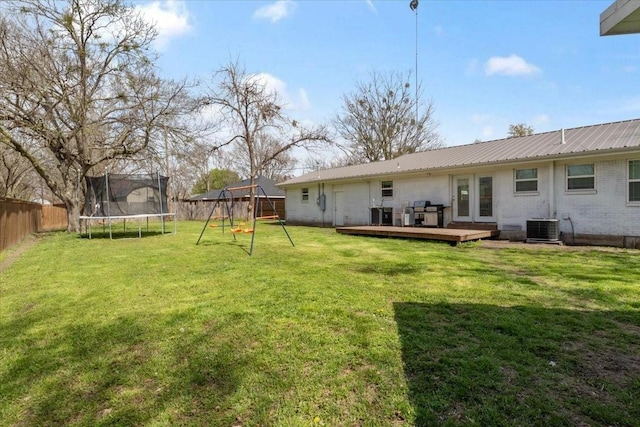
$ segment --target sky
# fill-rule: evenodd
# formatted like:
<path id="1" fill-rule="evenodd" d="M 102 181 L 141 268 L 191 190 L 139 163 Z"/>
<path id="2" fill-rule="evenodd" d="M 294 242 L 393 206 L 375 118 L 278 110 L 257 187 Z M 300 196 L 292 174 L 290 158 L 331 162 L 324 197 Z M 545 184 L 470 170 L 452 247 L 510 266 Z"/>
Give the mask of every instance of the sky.
<path id="1" fill-rule="evenodd" d="M 186 0 L 135 0 L 134 4 L 157 26 L 160 35 L 154 44 L 160 55 L 157 65 L 165 77 L 207 78 L 217 69 L 235 60 L 243 63 L 248 73 L 263 73 L 287 103 L 287 113 L 296 120 L 307 123 L 327 123 L 342 109 L 342 96 L 353 91 L 357 82 L 367 82 L 372 72 L 410 72 L 417 76 L 423 87 L 421 102 L 432 102 L 440 138 L 449 146 L 505 138 L 510 124 L 523 123 L 532 127 L 535 133 L 640 118 L 640 34 L 600 37 L 599 16 L 615 0 L 420 0 L 416 15 L 409 7 L 410 0 L 295 0 L 260 1 Z"/>

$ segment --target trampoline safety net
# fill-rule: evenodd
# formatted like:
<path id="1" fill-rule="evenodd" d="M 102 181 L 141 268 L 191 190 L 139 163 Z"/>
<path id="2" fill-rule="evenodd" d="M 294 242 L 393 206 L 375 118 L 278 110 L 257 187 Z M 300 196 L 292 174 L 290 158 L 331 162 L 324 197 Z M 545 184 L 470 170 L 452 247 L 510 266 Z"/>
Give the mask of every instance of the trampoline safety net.
<path id="1" fill-rule="evenodd" d="M 86 177 L 87 191 L 84 208 L 84 216 L 103 217 L 137 215 L 151 215 L 168 213 L 167 196 L 167 187 L 169 178 L 160 175 L 144 174 L 125 175 L 121 174 L 110 174 L 96 177 Z"/>

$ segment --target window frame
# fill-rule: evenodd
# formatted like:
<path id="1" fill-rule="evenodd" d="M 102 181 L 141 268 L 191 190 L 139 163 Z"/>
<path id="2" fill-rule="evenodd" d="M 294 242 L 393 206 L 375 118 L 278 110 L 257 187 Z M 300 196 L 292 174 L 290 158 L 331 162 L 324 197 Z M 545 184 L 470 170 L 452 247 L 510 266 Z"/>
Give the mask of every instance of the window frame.
<path id="1" fill-rule="evenodd" d="M 301 190 L 301 202 L 303 203 L 307 203 L 309 202 L 310 194 L 309 187 L 302 187 Z"/>
<path id="2" fill-rule="evenodd" d="M 537 167 L 531 167 L 533 168 L 528 168 L 514 169 L 514 194 L 539 194 L 539 176 Z M 518 184 L 525 182 L 535 182 L 535 190 L 518 190 Z M 531 170 L 535 171 L 535 178 L 518 178 L 518 171 L 526 171 Z"/>
<path id="3" fill-rule="evenodd" d="M 635 184 L 640 185 L 640 175 L 636 178 L 631 178 L 631 166 L 632 162 L 638 162 L 640 165 L 640 159 L 629 159 L 626 163 L 627 187 L 627 193 L 626 202 L 631 205 L 640 205 L 640 198 L 637 200 L 631 200 L 631 184 Z"/>
<path id="4" fill-rule="evenodd" d="M 595 162 L 588 163 L 573 163 L 565 165 L 565 193 L 584 193 L 591 194 L 596 192 L 596 180 L 597 170 Z M 570 180 L 575 179 L 584 179 L 587 178 L 592 178 L 593 184 L 591 188 L 569 188 L 569 184 Z M 569 169 L 574 166 L 588 166 L 586 165 L 592 166 L 593 170 L 593 174 L 585 175 L 577 175 L 569 176 Z"/>
<path id="5" fill-rule="evenodd" d="M 393 198 L 394 189 L 393 184 L 393 180 L 388 180 L 384 181 L 381 181 L 381 197 L 384 198 Z M 385 184 L 390 184 L 386 187 Z"/>
<path id="6" fill-rule="evenodd" d="M 493 176 L 488 175 L 486 176 L 478 176 L 477 181 L 477 207 L 478 217 L 485 220 L 495 217 L 494 212 L 494 205 L 495 194 L 494 189 Z M 488 189 L 490 194 L 490 198 L 487 198 L 483 191 L 484 190 Z M 483 215 L 483 209 L 488 209 L 488 216 L 486 210 Z"/>

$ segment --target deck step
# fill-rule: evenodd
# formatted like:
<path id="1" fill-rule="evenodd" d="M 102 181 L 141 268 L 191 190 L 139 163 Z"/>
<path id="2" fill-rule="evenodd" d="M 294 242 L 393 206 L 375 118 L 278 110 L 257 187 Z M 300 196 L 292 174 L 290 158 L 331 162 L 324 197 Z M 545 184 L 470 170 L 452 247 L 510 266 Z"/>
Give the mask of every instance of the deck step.
<path id="1" fill-rule="evenodd" d="M 485 223 L 463 222 L 450 222 L 447 226 L 447 228 L 452 229 L 480 230 L 493 231 L 497 231 L 498 227 L 497 223 Z"/>

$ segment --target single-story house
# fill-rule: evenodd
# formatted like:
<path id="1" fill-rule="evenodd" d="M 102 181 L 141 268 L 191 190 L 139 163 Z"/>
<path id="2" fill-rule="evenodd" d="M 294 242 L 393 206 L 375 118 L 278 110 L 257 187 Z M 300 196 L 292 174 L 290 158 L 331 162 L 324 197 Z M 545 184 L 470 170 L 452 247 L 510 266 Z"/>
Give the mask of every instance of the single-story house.
<path id="1" fill-rule="evenodd" d="M 532 219 L 553 220 L 562 240 L 571 243 L 603 244 L 630 247 L 640 247 L 640 119 L 635 119 L 465 145 L 442 148 L 403 156 L 392 160 L 311 172 L 279 184 L 286 192 L 286 214 L 288 223 L 325 226 L 388 225 L 399 226 L 416 224 L 416 216 L 407 223 L 407 214 L 417 201 L 436 206 L 442 211 L 440 221 L 423 225 L 450 227 L 495 227 L 503 238 L 524 240 L 527 236 L 527 227 Z"/>
<path id="2" fill-rule="evenodd" d="M 205 220 L 210 212 L 211 208 L 216 201 L 220 200 L 219 206 L 213 216 L 222 216 L 225 209 L 224 204 L 226 198 L 230 208 L 233 206 L 234 216 L 241 217 L 246 216 L 250 198 L 251 196 L 250 179 L 244 180 L 230 184 L 225 189 L 217 189 L 201 194 L 190 197 L 187 201 L 193 205 L 204 207 L 204 209 L 198 209 L 203 212 Z M 258 198 L 256 215 L 259 217 L 278 215 L 281 219 L 285 220 L 285 191 L 277 187 L 275 181 L 261 176 L 255 179 L 254 185 L 261 187 L 254 193 Z M 225 193 L 221 199 L 221 194 L 226 189 L 230 189 Z M 275 211 L 271 208 L 272 204 Z"/>

